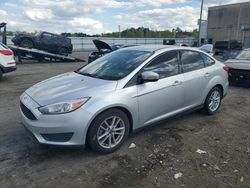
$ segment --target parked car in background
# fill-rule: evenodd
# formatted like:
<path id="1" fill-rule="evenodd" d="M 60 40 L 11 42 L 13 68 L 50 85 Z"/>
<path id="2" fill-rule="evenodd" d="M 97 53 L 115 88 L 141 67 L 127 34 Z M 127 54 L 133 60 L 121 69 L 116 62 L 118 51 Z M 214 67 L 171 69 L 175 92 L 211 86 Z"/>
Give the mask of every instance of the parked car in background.
<path id="1" fill-rule="evenodd" d="M 104 55 L 121 48 L 124 45 L 116 44 L 110 46 L 109 44 L 108 44 L 102 41 L 98 40 L 93 40 L 93 42 L 96 47 L 98 51 L 91 52 L 89 55 L 88 59 L 88 63 L 90 63 L 95 60 L 103 56 Z"/>
<path id="2" fill-rule="evenodd" d="M 209 55 L 213 55 L 213 45 L 211 44 L 205 44 L 200 47 L 198 48 L 201 50 L 209 54 Z"/>
<path id="3" fill-rule="evenodd" d="M 238 49 L 234 50 L 224 51 L 222 57 L 223 60 L 234 59 L 235 59 L 238 54 L 239 56 L 239 53 L 243 50 L 241 49 L 236 50 Z"/>
<path id="4" fill-rule="evenodd" d="M 5 45 L 0 42 L 0 79 L 2 78 L 3 74 L 17 70 L 16 69 L 16 64 L 14 59 L 13 52 Z"/>
<path id="5" fill-rule="evenodd" d="M 72 53 L 73 47 L 70 39 L 64 36 L 51 33 L 47 32 L 40 32 L 34 36 L 23 34 L 19 34 L 15 36 L 12 40 L 12 41 L 14 44 L 14 45 L 27 48 L 35 48 L 41 50 L 47 51 L 48 52 L 67 56 L 68 54 Z"/>
<path id="6" fill-rule="evenodd" d="M 244 49 L 246 50 L 242 50 L 234 59 L 230 59 L 225 62 L 225 64 L 229 66 L 229 82 L 231 85 L 235 85 L 247 87 L 250 87 L 250 49 Z"/>
<path id="7" fill-rule="evenodd" d="M 214 54 L 217 55 L 223 55 L 224 51 L 237 50 L 241 50 L 242 48 L 242 43 L 235 40 L 231 40 L 227 41 L 216 41 L 214 47 Z"/>
<path id="8" fill-rule="evenodd" d="M 202 108 L 210 115 L 215 114 L 219 109 L 222 99 L 226 95 L 228 88 L 228 68 L 223 64 L 204 52 L 194 48 L 173 46 L 134 46 L 120 49 L 104 56 L 87 65 L 75 72 L 66 73 L 49 79 L 39 83 L 30 88 L 23 93 L 20 98 L 22 121 L 25 126 L 36 138 L 41 143 L 59 145 L 83 145 L 87 143 L 94 151 L 105 153 L 113 152 L 120 147 L 130 133 L 136 130 L 169 117 L 194 109 Z"/>

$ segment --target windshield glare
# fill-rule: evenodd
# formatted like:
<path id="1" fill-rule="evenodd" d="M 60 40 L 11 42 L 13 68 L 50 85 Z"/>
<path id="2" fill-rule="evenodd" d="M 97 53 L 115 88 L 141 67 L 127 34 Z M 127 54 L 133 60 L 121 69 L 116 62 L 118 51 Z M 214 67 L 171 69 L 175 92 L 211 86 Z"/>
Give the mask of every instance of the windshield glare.
<path id="1" fill-rule="evenodd" d="M 129 74 L 136 68 L 146 60 L 152 54 L 151 52 L 134 50 L 119 50 L 112 53 L 106 55 L 98 59 L 87 65 L 78 71 L 79 74 L 83 74 L 84 75 L 103 79 L 108 80 L 118 80 L 123 78 Z"/>
<path id="2" fill-rule="evenodd" d="M 244 50 L 246 51 L 242 51 L 235 59 L 242 60 L 250 60 L 250 51 L 248 50 Z"/>

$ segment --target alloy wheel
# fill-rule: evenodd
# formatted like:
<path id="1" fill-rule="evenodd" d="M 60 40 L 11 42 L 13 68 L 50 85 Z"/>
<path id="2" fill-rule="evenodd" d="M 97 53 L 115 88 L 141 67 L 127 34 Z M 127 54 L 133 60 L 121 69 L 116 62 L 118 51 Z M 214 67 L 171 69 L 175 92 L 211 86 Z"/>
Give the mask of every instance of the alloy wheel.
<path id="1" fill-rule="evenodd" d="M 123 120 L 120 117 L 116 116 L 113 116 L 106 118 L 100 125 L 97 132 L 97 140 L 100 146 L 104 148 L 113 148 L 117 146 L 120 143 L 124 136 L 125 132 L 125 124 Z"/>
<path id="2" fill-rule="evenodd" d="M 217 110 L 219 106 L 221 101 L 221 97 L 219 91 L 215 90 L 211 93 L 211 94 L 209 98 L 208 105 L 209 103 L 209 109 L 212 113 L 213 112 Z"/>

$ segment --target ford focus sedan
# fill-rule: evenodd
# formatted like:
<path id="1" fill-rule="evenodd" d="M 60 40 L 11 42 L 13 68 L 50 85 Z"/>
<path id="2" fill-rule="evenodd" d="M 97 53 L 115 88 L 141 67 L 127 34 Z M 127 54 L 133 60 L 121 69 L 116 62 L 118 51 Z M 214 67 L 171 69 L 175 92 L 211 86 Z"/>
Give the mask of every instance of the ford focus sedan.
<path id="1" fill-rule="evenodd" d="M 226 94 L 228 89 L 228 67 L 218 61 L 200 50 L 186 47 L 146 46 L 138 46 L 121 49 L 104 56 L 76 71 L 59 75 L 41 82 L 26 90 L 20 97 L 20 106 L 22 117 L 22 121 L 26 129 L 42 144 L 65 145 L 87 145 L 95 151 L 103 153 L 113 152 L 121 146 L 128 136 L 131 133 L 138 129 L 183 112 L 194 109 L 203 108 L 206 113 L 211 115 L 216 113 L 220 106 L 222 99 Z"/>

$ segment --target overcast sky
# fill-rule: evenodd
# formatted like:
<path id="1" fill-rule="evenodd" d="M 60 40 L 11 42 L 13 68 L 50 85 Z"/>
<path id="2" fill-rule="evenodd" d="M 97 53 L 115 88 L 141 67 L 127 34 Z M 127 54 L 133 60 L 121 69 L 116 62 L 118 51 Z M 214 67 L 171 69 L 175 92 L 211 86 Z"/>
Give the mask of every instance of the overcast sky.
<path id="1" fill-rule="evenodd" d="M 199 17 L 200 6 L 201 0 L 0 0 L 0 22 L 4 21 L 8 23 L 8 30 L 17 31 L 48 31 L 56 33 L 67 32 L 81 32 L 91 34 L 98 34 L 106 32 L 117 31 L 119 24 L 122 30 L 132 27 L 148 27 L 154 30 L 161 30 L 179 27 L 185 30 L 192 30 L 197 28 L 197 20 Z M 206 19 L 207 15 L 207 7 L 211 6 L 241 2 L 245 2 L 248 0 L 205 0 L 203 19 Z"/>

